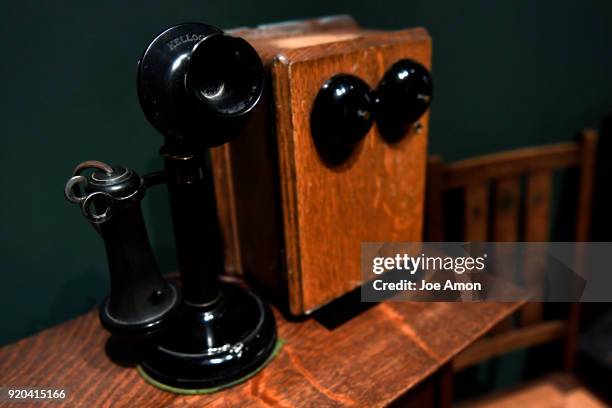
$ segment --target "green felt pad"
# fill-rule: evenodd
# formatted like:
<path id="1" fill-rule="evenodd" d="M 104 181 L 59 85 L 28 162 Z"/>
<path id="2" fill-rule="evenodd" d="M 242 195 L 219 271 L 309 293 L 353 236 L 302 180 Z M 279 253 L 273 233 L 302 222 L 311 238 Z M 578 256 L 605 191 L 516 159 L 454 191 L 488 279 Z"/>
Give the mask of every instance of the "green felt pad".
<path id="1" fill-rule="evenodd" d="M 226 384 L 210 388 L 194 389 L 189 389 L 174 387 L 161 383 L 151 377 L 144 371 L 140 365 L 137 366 L 137 370 L 141 377 L 148 383 L 164 391 L 178 394 L 189 395 L 211 394 L 244 382 L 255 375 L 260 371 L 273 359 L 277 356 L 284 343 L 284 340 L 278 339 L 272 352 L 266 361 L 252 372 L 243 377 Z"/>

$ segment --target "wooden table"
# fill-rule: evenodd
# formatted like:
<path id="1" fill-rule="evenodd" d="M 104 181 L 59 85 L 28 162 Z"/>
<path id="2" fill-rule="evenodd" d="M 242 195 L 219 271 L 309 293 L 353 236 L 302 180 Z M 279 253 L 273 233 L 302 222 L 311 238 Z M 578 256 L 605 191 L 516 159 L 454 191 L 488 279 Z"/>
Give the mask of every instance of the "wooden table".
<path id="1" fill-rule="evenodd" d="M 92 312 L 0 349 L 0 386 L 66 388 L 68 397 L 64 403 L 42 402 L 34 406 L 123 407 L 247 406 L 312 407 L 344 406 L 375 407 L 393 404 L 405 406 L 434 401 L 436 373 L 457 354 L 518 307 L 516 303 L 381 303 L 331 330 L 313 318 L 298 322 L 289 322 L 275 309 L 280 337 L 286 341 L 278 356 L 260 373 L 245 383 L 215 394 L 198 396 L 181 396 L 163 392 L 145 383 L 130 364 L 121 359 L 109 336 L 99 324 L 96 313 Z M 19 403 L 14 406 L 25 407 L 29 404 Z M 8 406 L 7 402 L 0 402 L 0 406 Z"/>

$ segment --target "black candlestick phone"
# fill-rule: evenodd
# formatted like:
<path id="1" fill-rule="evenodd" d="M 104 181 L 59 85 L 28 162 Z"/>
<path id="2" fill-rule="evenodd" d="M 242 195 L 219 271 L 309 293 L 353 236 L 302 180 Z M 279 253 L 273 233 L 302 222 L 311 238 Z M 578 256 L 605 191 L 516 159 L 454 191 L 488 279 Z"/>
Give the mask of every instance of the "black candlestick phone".
<path id="1" fill-rule="evenodd" d="M 81 206 L 82 212 L 103 237 L 106 246 L 111 280 L 111 292 L 100 308 L 100 319 L 105 328 L 115 334 L 137 336 L 146 340 L 140 364 L 146 374 L 162 384 L 182 388 L 212 388 L 232 383 L 254 371 L 267 361 L 276 346 L 276 324 L 271 309 L 256 295 L 247 289 L 219 281 L 218 276 L 223 268 L 223 257 L 210 168 L 206 160 L 206 148 L 224 144 L 238 134 L 261 97 L 264 77 L 262 63 L 257 53 L 245 40 L 226 35 L 220 29 L 204 24 L 188 23 L 171 27 L 158 35 L 145 50 L 138 67 L 138 94 L 142 108 L 149 121 L 166 139 L 161 151 L 165 166 L 163 174 L 141 177 L 130 169 L 97 162 L 84 162 L 76 168 L 65 189 L 66 197 Z M 140 206 L 147 185 L 158 184 L 162 179 L 168 186 L 182 284 L 180 290 L 162 277 L 149 244 Z M 88 176 L 80 174 L 87 169 L 94 169 Z"/>

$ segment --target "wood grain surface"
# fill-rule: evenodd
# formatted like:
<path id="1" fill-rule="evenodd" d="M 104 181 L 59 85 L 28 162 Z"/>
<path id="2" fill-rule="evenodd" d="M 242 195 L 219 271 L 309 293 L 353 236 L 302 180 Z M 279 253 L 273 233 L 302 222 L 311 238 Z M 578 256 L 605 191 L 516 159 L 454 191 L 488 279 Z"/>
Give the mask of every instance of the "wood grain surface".
<path id="1" fill-rule="evenodd" d="M 429 67 L 431 58 L 431 40 L 424 28 L 390 32 L 360 29 L 350 18 L 342 17 L 234 30 L 233 34 L 243 36 L 257 49 L 268 72 L 268 89 L 251 122 L 242 135 L 225 147 L 213 150 L 213 169 L 217 174 L 217 199 L 220 207 L 235 208 L 233 215 L 224 209 L 221 215 L 227 250 L 227 270 L 254 277 L 259 284 L 284 298 L 293 314 L 298 315 L 311 312 L 360 285 L 360 243 L 364 241 L 420 241 L 422 232 L 428 114 L 421 118 L 419 132 L 412 128 L 397 143 L 386 142 L 375 125 L 343 165 L 331 166 L 322 159 L 314 144 L 310 129 L 310 113 L 315 96 L 324 82 L 336 73 L 349 73 L 359 76 L 375 89 L 386 70 L 399 59 L 412 58 Z"/>
<path id="2" fill-rule="evenodd" d="M 226 274 L 243 276 L 247 275 L 256 276 L 262 286 L 286 298 L 287 290 L 282 270 L 282 221 L 280 197 L 278 182 L 278 157 L 275 130 L 272 81 L 270 70 L 274 58 L 285 49 L 278 40 L 298 39 L 310 35 L 343 35 L 357 31 L 357 25 L 353 19 L 347 16 L 334 16 L 324 18 L 268 24 L 252 28 L 245 27 L 229 30 L 230 34 L 244 38 L 256 48 L 266 70 L 266 81 L 262 97 L 245 129 L 229 143 L 210 149 L 220 225 L 223 232 Z"/>
<path id="3" fill-rule="evenodd" d="M 314 144 L 310 128 L 310 114 L 316 94 L 327 79 L 338 73 L 349 73 L 360 77 L 374 89 L 386 70 L 395 62 L 403 58 L 410 58 L 430 67 L 431 41 L 425 30 L 415 29 L 392 33 L 370 34 L 349 41 L 329 43 L 320 46 L 287 50 L 273 63 L 278 144 L 286 258 L 286 271 L 289 287 L 289 305 L 293 313 L 300 314 L 317 308 L 361 285 L 360 262 L 360 243 L 370 241 L 420 241 L 422 236 L 427 130 L 427 114 L 421 120 L 421 133 L 411 130 L 398 142 L 388 143 L 375 125 L 347 160 L 339 166 L 330 166 L 323 161 Z"/>
<path id="4" fill-rule="evenodd" d="M 377 305 L 335 328 L 327 328 L 314 319 L 297 322 L 288 322 L 275 309 L 280 335 L 286 342 L 279 354 L 265 369 L 247 382 L 216 394 L 199 396 L 179 396 L 161 391 L 145 383 L 138 375 L 132 365 L 100 326 L 95 311 L 0 349 L 0 387 L 38 387 L 66 389 L 68 396 L 66 402 L 40 402 L 35 406 L 106 407 L 234 407 L 238 406 L 253 407 L 271 406 L 284 407 L 327 407 L 340 406 L 373 407 L 385 406 L 403 397 L 492 326 L 517 308 L 518 304 L 500 303 L 390 303 Z M 18 403 L 15 407 L 24 407 L 28 404 Z M 5 400 L 0 406 L 11 406 Z"/>
<path id="5" fill-rule="evenodd" d="M 256 48 L 266 69 L 266 85 L 260 102 L 257 106 L 250 121 L 240 135 L 227 144 L 211 149 L 211 160 L 215 182 L 215 188 L 221 228 L 223 233 L 226 273 L 242 276 L 254 277 L 259 285 L 278 297 L 288 299 L 287 278 L 284 272 L 285 261 L 283 248 L 282 213 L 280 194 L 278 161 L 271 69 L 274 58 L 285 49 L 278 40 L 302 38 L 309 35 L 342 35 L 358 30 L 354 20 L 344 15 L 324 18 L 264 25 L 254 28 L 241 28 L 230 30 L 231 34 L 244 38 Z"/>

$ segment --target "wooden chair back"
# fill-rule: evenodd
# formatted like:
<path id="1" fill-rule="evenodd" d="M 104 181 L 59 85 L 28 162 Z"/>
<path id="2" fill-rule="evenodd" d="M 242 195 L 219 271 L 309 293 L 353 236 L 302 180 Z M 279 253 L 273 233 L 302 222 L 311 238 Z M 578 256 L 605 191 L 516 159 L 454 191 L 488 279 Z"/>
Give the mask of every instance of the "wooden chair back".
<path id="1" fill-rule="evenodd" d="M 597 131 L 587 130 L 582 132 L 580 141 L 520 149 L 466 159 L 445 164 L 439 156 L 431 156 L 428 165 L 425 233 L 427 241 L 434 242 L 444 241 L 444 194 L 450 190 L 462 190 L 464 203 L 464 240 L 471 242 L 512 242 L 516 241 L 543 242 L 550 240 L 550 223 L 553 176 L 555 171 L 575 167 L 580 171 L 575 232 L 575 241 L 588 241 L 597 141 Z M 574 365 L 573 356 L 577 341 L 579 309 L 578 304 L 571 304 L 567 321 L 542 321 L 542 304 L 533 302 L 525 305 L 519 312 L 519 328 L 513 328 L 513 321 L 509 319 L 491 331 L 494 336 L 485 338 L 470 347 L 454 360 L 454 369 L 459 370 L 487 359 L 513 350 L 564 338 L 566 342 L 564 366 L 569 369 Z M 525 189 L 521 198 L 521 184 L 524 179 Z"/>

